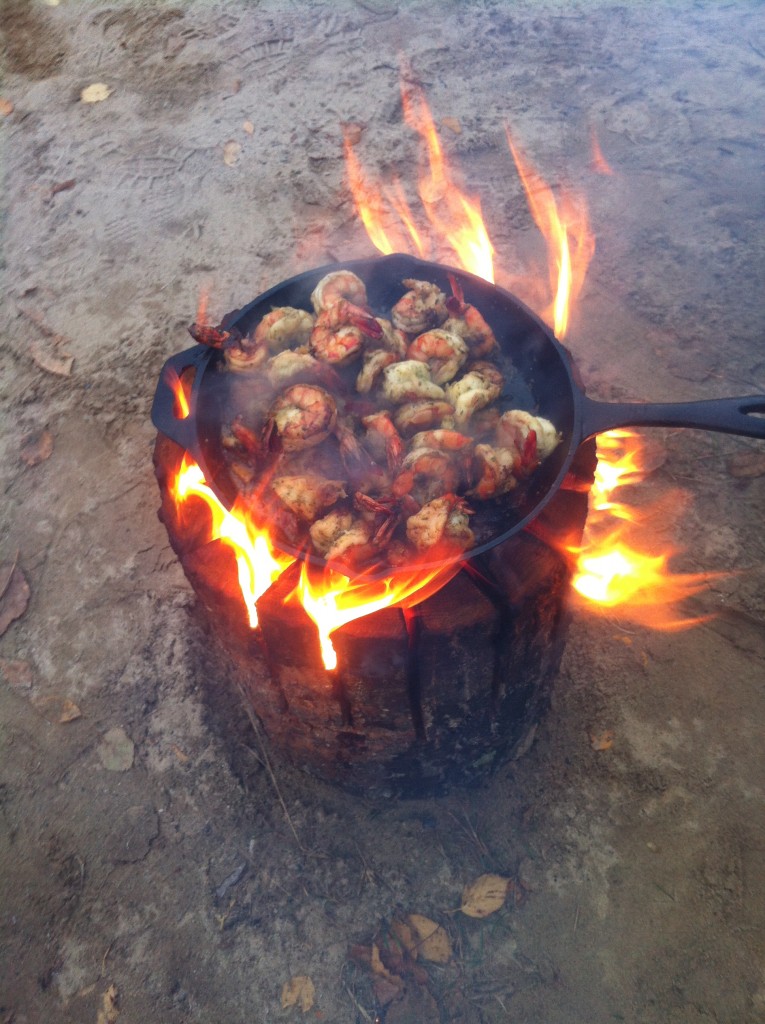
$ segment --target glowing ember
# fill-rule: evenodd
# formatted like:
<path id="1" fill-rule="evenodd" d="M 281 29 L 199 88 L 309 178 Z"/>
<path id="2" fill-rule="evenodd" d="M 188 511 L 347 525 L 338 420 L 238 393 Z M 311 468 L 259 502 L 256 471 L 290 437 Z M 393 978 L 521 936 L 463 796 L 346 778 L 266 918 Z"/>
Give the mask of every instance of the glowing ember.
<path id="1" fill-rule="evenodd" d="M 626 522 L 635 523 L 642 518 L 636 509 L 613 499 L 614 491 L 623 486 L 641 481 L 646 475 L 643 442 L 634 431 L 616 430 L 598 437 L 598 465 L 590 499 L 590 511 L 581 547 L 568 549 L 577 557 L 577 569 L 573 581 L 573 588 L 589 602 L 592 610 L 613 611 L 633 622 L 666 630 L 686 628 L 704 620 L 683 616 L 677 608 L 681 602 L 704 588 L 714 574 L 673 574 L 669 567 L 670 559 L 676 552 L 671 549 L 652 554 L 645 551 L 645 537 L 638 538 L 640 549 L 628 535 Z"/>
<path id="2" fill-rule="evenodd" d="M 244 509 L 234 507 L 232 511 L 226 510 L 204 479 L 201 468 L 186 454 L 177 477 L 171 484 L 170 491 L 179 508 L 189 497 L 195 496 L 203 500 L 211 513 L 210 540 L 220 540 L 232 548 L 236 558 L 239 583 L 247 610 L 250 627 L 255 628 L 258 623 L 256 607 L 257 600 L 295 559 L 273 548 L 266 529 L 261 529 L 251 522 Z"/>
<path id="3" fill-rule="evenodd" d="M 564 337 L 568 328 L 570 310 L 581 292 L 589 264 L 594 254 L 595 240 L 590 228 L 585 204 L 569 196 L 563 196 L 560 209 L 551 188 L 534 169 L 513 142 L 507 130 L 507 140 L 526 194 L 531 213 L 548 246 L 548 263 L 551 289 L 554 297 L 550 308 L 541 316 L 552 324 L 555 334 L 560 340 Z"/>
<path id="4" fill-rule="evenodd" d="M 415 567 L 400 571 L 380 580 L 351 579 L 329 567 L 317 573 L 304 561 L 298 586 L 288 597 L 298 599 L 318 628 L 322 658 L 326 668 L 331 671 L 337 667 L 337 656 L 329 635 L 342 626 L 354 620 L 392 606 L 410 608 L 426 599 L 448 582 L 460 570 L 460 562 L 452 561 L 446 565 L 428 570 Z"/>

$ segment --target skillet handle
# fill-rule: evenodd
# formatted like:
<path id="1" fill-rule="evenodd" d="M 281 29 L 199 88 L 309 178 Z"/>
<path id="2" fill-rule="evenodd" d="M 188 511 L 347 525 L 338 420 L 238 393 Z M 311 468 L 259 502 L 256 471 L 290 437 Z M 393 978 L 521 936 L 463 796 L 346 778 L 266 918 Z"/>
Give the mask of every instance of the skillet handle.
<path id="1" fill-rule="evenodd" d="M 209 357 L 210 349 L 201 345 L 197 345 L 192 348 L 176 354 L 166 361 L 160 374 L 151 411 L 151 421 L 159 431 L 186 450 L 193 453 L 196 448 L 196 418 L 195 414 L 196 400 L 196 389 L 192 388 L 192 394 L 187 396 L 190 407 L 190 414 L 185 419 L 176 415 L 177 402 L 172 383 L 179 379 L 184 371 L 193 367 L 199 369 L 199 365 Z"/>
<path id="2" fill-rule="evenodd" d="M 677 403 L 610 403 L 597 401 L 584 397 L 582 409 L 582 440 L 614 428 L 631 426 L 678 427 L 708 430 L 765 439 L 765 395 Z"/>

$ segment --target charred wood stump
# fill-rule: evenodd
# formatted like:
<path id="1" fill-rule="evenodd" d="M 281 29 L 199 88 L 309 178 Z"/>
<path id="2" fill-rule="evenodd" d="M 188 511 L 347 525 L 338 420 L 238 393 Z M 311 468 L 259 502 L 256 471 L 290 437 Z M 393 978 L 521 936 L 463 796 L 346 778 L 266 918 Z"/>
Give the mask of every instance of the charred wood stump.
<path id="1" fill-rule="evenodd" d="M 392 608 L 363 617 L 332 633 L 339 669 L 328 672 L 322 664 L 317 629 L 298 602 L 288 599 L 300 575 L 297 563 L 287 570 L 257 602 L 259 629 L 250 629 L 238 585 L 234 556 L 222 542 L 208 542 L 209 514 L 200 499 L 191 499 L 179 510 L 168 489 L 185 453 L 177 444 L 158 434 L 153 460 L 163 502 L 158 514 L 227 659 L 226 674 L 234 678 L 268 737 L 272 750 L 314 776 L 367 796 L 426 797 L 481 780 L 497 767 L 526 750 L 547 707 L 563 653 L 568 623 L 571 563 L 564 548 L 581 540 L 596 461 L 594 441 L 581 446 L 565 485 L 527 529 L 468 564 L 438 592 L 409 611 Z"/>

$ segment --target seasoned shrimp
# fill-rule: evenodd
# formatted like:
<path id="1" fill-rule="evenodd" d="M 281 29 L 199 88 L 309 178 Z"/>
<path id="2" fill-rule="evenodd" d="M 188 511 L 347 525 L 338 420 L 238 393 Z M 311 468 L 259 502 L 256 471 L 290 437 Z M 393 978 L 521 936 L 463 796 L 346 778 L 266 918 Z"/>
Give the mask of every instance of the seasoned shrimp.
<path id="1" fill-rule="evenodd" d="M 437 285 L 430 282 L 411 279 L 406 279 L 401 283 L 410 290 L 392 307 L 391 318 L 395 327 L 411 335 L 416 335 L 441 325 L 447 318 L 446 296 Z"/>
<path id="2" fill-rule="evenodd" d="M 370 392 L 381 376 L 383 369 L 398 360 L 398 356 L 394 352 L 381 348 L 370 350 L 364 353 L 362 367 L 356 379 L 356 390 L 360 393 L 366 394 Z"/>
<path id="3" fill-rule="evenodd" d="M 280 439 L 284 451 L 290 452 L 317 445 L 327 438 L 335 428 L 337 420 L 337 409 L 335 401 L 331 394 L 322 388 L 310 385 L 296 384 L 286 389 L 271 406 L 265 429 L 264 440 L 267 446 L 275 430 Z"/>
<path id="4" fill-rule="evenodd" d="M 475 363 L 471 370 L 460 379 L 446 386 L 447 399 L 455 406 L 455 420 L 458 425 L 464 425 L 476 411 L 483 408 L 499 397 L 504 383 L 503 376 L 494 364 L 486 362 Z"/>
<path id="5" fill-rule="evenodd" d="M 394 363 L 384 368 L 382 389 L 384 397 L 392 403 L 397 405 L 422 399 L 436 400 L 445 398 L 445 393 L 443 389 L 432 381 L 429 369 L 425 363 L 415 360 L 408 360 Z"/>
<path id="6" fill-rule="evenodd" d="M 435 429 L 418 433 L 413 436 L 409 443 L 410 450 L 413 451 L 418 448 L 427 448 L 455 452 L 463 452 L 473 446 L 473 439 L 457 431 L 446 429 Z"/>
<path id="7" fill-rule="evenodd" d="M 475 485 L 468 493 L 483 500 L 500 496 L 514 489 L 518 483 L 516 474 L 520 466 L 520 456 L 516 447 L 496 447 L 486 444 L 480 444 L 475 446 L 473 464 Z"/>
<path id="8" fill-rule="evenodd" d="M 359 307 L 345 300 L 341 299 L 319 312 L 310 339 L 311 352 L 319 359 L 332 364 L 339 365 L 350 362 L 359 356 L 363 350 L 364 336 L 378 340 L 382 334 L 382 329 L 376 320 Z"/>
<path id="9" fill-rule="evenodd" d="M 379 462 L 385 462 L 391 471 L 395 471 L 400 465 L 405 453 L 405 445 L 390 417 L 389 413 L 384 411 L 364 416 L 361 421 L 366 430 L 366 435 L 363 443 L 374 459 Z"/>
<path id="10" fill-rule="evenodd" d="M 496 428 L 496 434 L 499 445 L 509 445 L 513 444 L 521 451 L 529 434 L 533 431 L 536 435 L 536 453 L 539 459 L 543 460 L 549 456 L 561 441 L 562 437 L 551 421 L 522 410 L 510 410 L 503 413 Z"/>
<path id="11" fill-rule="evenodd" d="M 317 520 L 311 525 L 309 532 L 314 549 L 328 561 L 355 566 L 379 556 L 381 542 L 375 539 L 379 529 L 373 518 L 346 510 L 333 510 L 321 519 Z"/>
<path id="12" fill-rule="evenodd" d="M 450 453 L 427 448 L 420 448 L 409 453 L 404 459 L 401 471 L 393 482 L 392 492 L 397 499 L 410 494 L 421 506 L 437 497 L 456 490 L 460 481 L 460 473 Z"/>
<path id="13" fill-rule="evenodd" d="M 406 351 L 408 344 L 408 339 L 406 334 L 401 330 L 395 327 L 390 320 L 379 317 L 375 317 L 382 330 L 382 334 L 380 338 L 379 343 L 382 347 L 396 354 L 399 359 L 406 359 Z"/>
<path id="14" fill-rule="evenodd" d="M 315 319 L 304 310 L 288 307 L 276 307 L 265 315 L 257 325 L 252 335 L 254 343 L 259 346 L 264 346 L 272 353 L 308 344 Z"/>
<path id="15" fill-rule="evenodd" d="M 425 504 L 420 511 L 407 520 L 406 532 L 408 541 L 421 553 L 437 547 L 439 554 L 456 554 L 472 547 L 476 539 L 469 525 L 469 516 L 471 512 L 465 501 L 452 493 L 437 497 Z"/>
<path id="16" fill-rule="evenodd" d="M 269 383 L 274 389 L 298 382 L 316 382 L 336 391 L 343 389 L 343 384 L 339 376 L 328 364 L 320 362 L 308 353 L 286 349 L 267 360 L 263 371 Z"/>
<path id="17" fill-rule="evenodd" d="M 440 385 L 452 380 L 466 362 L 469 354 L 467 345 L 458 335 L 443 329 L 434 329 L 419 335 L 407 348 L 407 359 L 420 361 L 428 365 L 433 382 Z"/>
<path id="18" fill-rule="evenodd" d="M 401 406 L 394 412 L 394 422 L 401 435 L 410 436 L 419 431 L 431 429 L 439 426 L 454 413 L 454 409 L 450 402 L 426 399 L 413 402 Z"/>
<path id="19" fill-rule="evenodd" d="M 324 512 L 338 501 L 347 496 L 343 480 L 330 480 L 313 473 L 302 475 L 285 475 L 274 478 L 271 486 L 282 502 L 300 519 L 307 522 L 313 522 L 319 514 Z"/>
<path id="20" fill-rule="evenodd" d="M 357 306 L 363 307 L 367 306 L 367 295 L 364 283 L 358 276 L 347 270 L 339 270 L 328 274 L 320 280 L 311 295 L 311 301 L 315 311 L 318 314 L 340 301 L 347 301 Z"/>
<path id="21" fill-rule="evenodd" d="M 496 337 L 477 308 L 464 302 L 464 296 L 460 282 L 450 273 L 449 278 L 453 294 L 445 303 L 450 316 L 442 328 L 460 336 L 467 345 L 473 357 L 483 357 L 490 354 L 497 346 Z"/>

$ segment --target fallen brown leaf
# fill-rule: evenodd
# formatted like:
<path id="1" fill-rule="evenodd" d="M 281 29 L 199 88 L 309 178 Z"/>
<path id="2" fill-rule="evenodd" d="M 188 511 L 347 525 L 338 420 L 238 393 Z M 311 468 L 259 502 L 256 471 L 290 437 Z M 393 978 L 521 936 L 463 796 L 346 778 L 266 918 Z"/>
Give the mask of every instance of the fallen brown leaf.
<path id="1" fill-rule="evenodd" d="M 449 962 L 452 957 L 452 951 L 450 939 L 444 928 L 430 919 L 418 914 L 410 914 L 407 919 L 417 937 L 419 953 L 427 961 L 444 964 Z"/>
<path id="2" fill-rule="evenodd" d="M 223 153 L 223 157 L 224 163 L 228 166 L 234 166 L 238 161 L 242 149 L 241 144 L 233 140 L 229 140 L 224 146 Z"/>
<path id="3" fill-rule="evenodd" d="M 590 738 L 591 748 L 595 751 L 605 751 L 612 748 L 614 741 L 614 734 L 612 730 L 606 730 L 599 733 L 591 733 Z"/>
<path id="4" fill-rule="evenodd" d="M 405 922 L 394 918 L 391 923 L 391 931 L 396 940 L 399 942 L 405 952 L 414 959 L 417 959 L 418 953 L 418 941 L 411 927 Z"/>
<path id="5" fill-rule="evenodd" d="M 76 720 L 82 716 L 80 709 L 71 699 L 57 695 L 48 695 L 32 698 L 32 705 L 38 713 L 50 723 L 64 724 Z"/>
<path id="6" fill-rule="evenodd" d="M 59 376 L 70 377 L 74 361 L 74 357 L 65 353 L 57 354 L 39 340 L 34 340 L 30 346 L 30 351 L 35 362 L 40 368 L 52 374 Z"/>
<path id="7" fill-rule="evenodd" d="M 19 690 L 26 690 L 31 689 L 33 682 L 33 675 L 31 666 L 28 661 L 11 659 L 0 659 L 0 673 L 8 684 L 12 687 Z"/>
<path id="8" fill-rule="evenodd" d="M 728 459 L 726 464 L 729 475 L 735 478 L 742 479 L 753 478 L 765 475 L 765 453 L 751 451 L 747 452 L 740 452 Z"/>
<path id="9" fill-rule="evenodd" d="M 53 197 L 61 192 L 72 189 L 77 184 L 76 179 L 72 178 L 67 180 L 55 183 L 49 187 L 43 197 L 43 198 L 46 203 L 51 201 Z"/>
<path id="10" fill-rule="evenodd" d="M 23 615 L 27 607 L 30 597 L 30 590 L 27 580 L 15 561 L 13 564 L 0 566 L 0 637 L 4 634 L 11 623 Z"/>
<path id="11" fill-rule="evenodd" d="M 122 728 L 117 727 L 109 730 L 105 733 L 97 752 L 102 765 L 108 770 L 122 772 L 129 770 L 133 764 L 135 746 Z"/>
<path id="12" fill-rule="evenodd" d="M 254 124 L 249 120 L 245 120 L 242 126 L 243 130 L 249 135 L 253 135 L 255 130 Z"/>
<path id="13" fill-rule="evenodd" d="M 116 1024 L 120 1013 L 118 1006 L 118 991 L 116 985 L 111 984 L 107 989 L 102 998 L 102 1005 L 98 1012 L 97 1020 L 97 1024 Z"/>
<path id="14" fill-rule="evenodd" d="M 100 102 L 106 100 L 111 94 L 113 90 L 109 86 L 104 83 L 94 83 L 82 89 L 80 96 L 81 102 L 89 104 Z"/>
<path id="15" fill-rule="evenodd" d="M 456 118 L 447 116 L 443 118 L 441 122 L 443 126 L 447 128 L 455 134 L 460 135 L 462 130 L 460 121 Z"/>
<path id="16" fill-rule="evenodd" d="M 471 917 L 478 918 L 484 918 L 501 908 L 505 901 L 510 884 L 510 879 L 496 874 L 483 874 L 465 888 L 462 895 L 461 912 Z"/>
<path id="17" fill-rule="evenodd" d="M 49 430 L 45 429 L 40 432 L 27 435 L 22 441 L 20 452 L 20 459 L 29 467 L 33 467 L 49 458 L 53 450 L 53 437 Z"/>
<path id="18" fill-rule="evenodd" d="M 0 98 L 0 116 L 7 116 L 11 114 L 15 108 L 13 102 L 4 98 Z"/>
<path id="19" fill-rule="evenodd" d="M 305 1014 L 314 1005 L 315 993 L 315 988 L 310 976 L 295 976 L 284 984 L 281 994 L 281 1008 L 287 1008 L 298 1005 Z"/>

